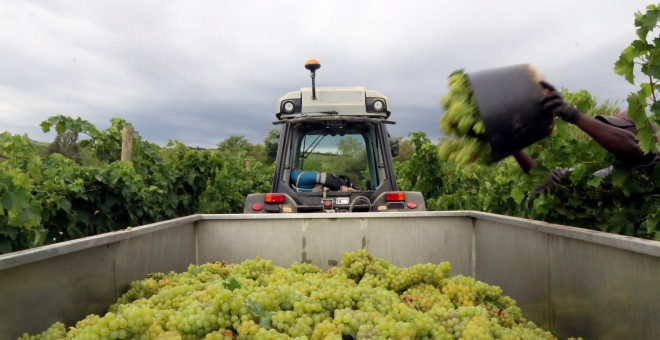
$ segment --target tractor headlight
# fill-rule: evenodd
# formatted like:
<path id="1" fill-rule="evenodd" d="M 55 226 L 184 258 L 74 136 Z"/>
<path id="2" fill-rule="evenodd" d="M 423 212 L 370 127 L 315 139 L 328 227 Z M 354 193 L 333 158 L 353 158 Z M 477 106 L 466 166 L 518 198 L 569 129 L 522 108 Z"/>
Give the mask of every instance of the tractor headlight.
<path id="1" fill-rule="evenodd" d="M 276 116 L 278 120 L 282 120 L 282 115 L 292 115 L 301 112 L 301 98 L 286 98 L 278 102 L 276 109 Z"/>
<path id="2" fill-rule="evenodd" d="M 369 113 L 376 113 L 380 114 L 385 113 L 389 113 L 387 105 L 386 99 L 381 97 L 366 97 L 366 112 Z"/>
<path id="3" fill-rule="evenodd" d="M 282 107 L 284 112 L 287 113 L 293 113 L 295 109 L 295 106 L 293 102 L 291 101 L 285 101 Z"/>
<path id="4" fill-rule="evenodd" d="M 375 100 L 373 103 L 373 107 L 374 111 L 379 112 L 381 112 L 384 108 L 384 102 L 381 100 Z"/>

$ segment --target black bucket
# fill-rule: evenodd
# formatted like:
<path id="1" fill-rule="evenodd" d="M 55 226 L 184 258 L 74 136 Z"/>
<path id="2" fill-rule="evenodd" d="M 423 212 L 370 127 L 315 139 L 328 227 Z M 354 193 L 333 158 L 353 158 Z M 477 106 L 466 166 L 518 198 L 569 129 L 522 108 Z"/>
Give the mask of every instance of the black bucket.
<path id="1" fill-rule="evenodd" d="M 491 149 L 491 162 L 496 162 L 548 136 L 552 130 L 553 116 L 545 111 L 538 103 L 539 99 L 546 93 L 539 83 L 541 78 L 534 67 L 528 63 L 500 68 L 485 70 L 467 74 L 484 124 Z"/>

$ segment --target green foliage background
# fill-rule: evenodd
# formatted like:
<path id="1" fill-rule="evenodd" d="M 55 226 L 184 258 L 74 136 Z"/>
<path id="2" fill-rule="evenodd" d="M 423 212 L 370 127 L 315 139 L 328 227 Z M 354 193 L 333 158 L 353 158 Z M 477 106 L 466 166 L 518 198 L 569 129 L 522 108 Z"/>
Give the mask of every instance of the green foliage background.
<path id="1" fill-rule="evenodd" d="M 400 189 L 423 192 L 429 210 L 475 210 L 520 217 L 631 236 L 660 240 L 660 229 L 657 224 L 660 219 L 660 166 L 649 172 L 641 172 L 627 168 L 619 167 L 607 178 L 594 177 L 593 173 L 615 163 L 613 156 L 578 128 L 562 121 L 557 121 L 553 135 L 530 147 L 525 150 L 539 162 L 539 166 L 526 176 L 512 157 L 491 165 L 473 163 L 467 166 L 461 166 L 449 161 L 442 161 L 438 155 L 439 147 L 445 140 L 433 144 L 424 133 L 416 132 L 408 135 L 415 151 L 409 160 L 396 162 Z M 582 107 L 582 111 L 591 115 L 607 115 L 619 111 L 616 106 L 609 104 L 598 105 L 588 92 L 582 91 L 575 93 L 564 93 L 567 99 Z M 554 169 L 574 168 L 566 179 L 547 193 L 535 194 L 536 186 L 543 183 Z"/>
<path id="2" fill-rule="evenodd" d="M 434 144 L 422 133 L 413 133 L 409 136 L 416 152 L 409 160 L 396 163 L 402 189 L 422 191 L 431 210 L 469 209 L 534 219 L 631 236 L 660 240 L 660 165 L 643 172 L 620 166 L 607 151 L 576 127 L 557 119 L 553 134 L 525 150 L 540 163 L 527 177 L 512 157 L 493 165 L 474 164 L 463 166 L 439 160 L 438 151 L 444 143 L 452 143 L 449 138 Z M 636 124 L 638 131 L 637 140 L 642 151 L 658 153 L 660 142 L 652 131 L 652 124 L 660 125 L 660 35 L 660 4 L 652 4 L 647 7 L 645 12 L 636 12 L 634 18 L 637 38 L 625 48 L 614 65 L 614 72 L 624 77 L 626 81 L 635 84 L 635 75 L 643 75 L 638 79 L 639 90 L 628 96 L 625 109 Z M 572 93 L 564 92 L 564 97 L 582 112 L 591 115 L 610 115 L 619 111 L 619 107 L 606 103 L 600 104 L 585 90 Z M 535 189 L 554 169 L 572 169 L 566 179 L 546 193 L 536 194 Z M 611 165 L 617 166 L 612 174 L 604 178 L 593 176 L 593 173 Z"/>
<path id="3" fill-rule="evenodd" d="M 58 153 L 44 154 L 43 147 L 24 136 L 17 136 L 4 133 L 0 135 L 0 253 L 4 253 L 150 223 L 196 213 L 233 213 L 242 211 L 244 198 L 248 193 L 268 191 L 273 170 L 272 165 L 261 163 L 255 159 L 245 145 L 227 149 L 202 150 L 189 148 L 177 141 L 171 141 L 165 149 L 144 140 L 136 133 L 134 138 L 132 163 L 119 161 L 121 150 L 121 130 L 130 123 L 118 118 L 113 118 L 109 129 L 101 131 L 87 121 L 64 116 L 54 116 L 41 124 L 45 132 L 54 127 L 59 135 L 75 133 L 85 134 L 87 138 L 77 143 L 83 151 L 72 158 L 86 158 L 81 164 Z"/>
<path id="4" fill-rule="evenodd" d="M 58 136 L 52 145 L 37 143 L 24 136 L 0 133 L 0 254 L 197 213 L 239 213 L 246 194 L 269 191 L 273 171 L 274 129 L 267 134 L 264 144 L 251 144 L 242 136 L 231 136 L 211 150 L 193 149 L 173 140 L 164 149 L 135 135 L 132 162 L 120 162 L 122 129 L 131 123 L 114 117 L 108 130 L 99 130 L 86 120 L 56 115 L 40 124 L 45 133 L 54 128 Z M 540 163 L 528 177 L 511 157 L 492 165 L 472 164 L 466 167 L 439 159 L 438 150 L 443 141 L 434 143 L 422 132 L 413 132 L 405 139 L 398 139 L 401 152 L 395 162 L 400 189 L 423 192 L 429 210 L 476 210 L 540 220 L 636 237 L 660 240 L 660 167 L 644 172 L 619 167 L 607 178 L 593 177 L 593 173 L 614 163 L 613 157 L 576 127 L 558 120 L 551 136 L 525 150 Z M 660 5 L 649 5 L 645 13 L 636 13 L 634 22 L 638 38 L 625 48 L 613 70 L 634 84 L 637 67 L 644 77 L 639 90 L 627 98 L 627 110 L 639 129 L 638 139 L 642 150 L 653 152 L 660 144 L 653 136 L 650 123 L 660 124 L 660 105 L 658 87 L 660 76 L 660 37 L 653 33 L 659 29 Z M 618 111 L 619 107 L 606 103 L 599 105 L 587 91 L 565 92 L 565 97 L 583 112 L 592 115 L 608 115 Z M 552 170 L 572 167 L 571 176 L 547 193 L 535 194 L 534 190 Z"/>
<path id="5" fill-rule="evenodd" d="M 118 162 L 122 128 L 130 123 L 116 117 L 108 130 L 100 131 L 85 121 L 64 116 L 55 116 L 41 124 L 46 132 L 55 127 L 59 133 L 79 132 L 88 138 L 78 142 L 80 154 L 68 158 L 59 153 L 43 152 L 47 148 L 23 136 L 0 134 L 0 253 L 4 253 L 150 223 L 196 213 L 240 213 L 245 196 L 250 193 L 269 191 L 274 164 L 266 155 L 265 143 L 253 145 L 241 138 L 232 135 L 215 149 L 207 150 L 190 148 L 174 140 L 164 148 L 145 141 L 135 133 L 133 162 Z M 638 237 L 659 239 L 658 224 L 660 217 L 660 167 L 652 173 L 642 174 L 620 168 L 604 181 L 590 174 L 613 163 L 611 155 L 577 128 L 558 120 L 553 135 L 525 150 L 538 160 L 540 165 L 527 177 L 512 158 L 494 164 L 461 166 L 438 158 L 439 142 L 433 143 L 423 132 L 414 132 L 400 142 L 400 148 L 407 151 L 394 158 L 400 190 L 421 191 L 430 210 L 476 210 L 540 220 Z M 612 114 L 619 109 L 609 104 L 598 105 L 587 91 L 564 94 L 587 114 Z M 534 195 L 534 189 L 554 168 L 574 167 L 569 180 L 546 194 Z"/>

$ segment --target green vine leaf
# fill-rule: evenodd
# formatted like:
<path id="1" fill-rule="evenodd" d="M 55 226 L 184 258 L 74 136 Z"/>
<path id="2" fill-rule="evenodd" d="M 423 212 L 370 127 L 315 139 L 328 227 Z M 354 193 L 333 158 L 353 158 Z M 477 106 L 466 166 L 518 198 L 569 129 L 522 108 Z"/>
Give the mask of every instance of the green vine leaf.
<path id="1" fill-rule="evenodd" d="M 589 187 L 596 188 L 600 186 L 602 182 L 603 178 L 598 176 L 592 176 L 592 178 L 587 181 L 587 186 Z"/>
<path id="2" fill-rule="evenodd" d="M 637 34 L 640 39 L 645 40 L 649 32 L 653 30 L 657 26 L 660 19 L 660 7 L 656 5 L 649 5 L 647 8 L 647 12 L 643 14 L 640 12 L 635 13 L 635 19 L 634 24 L 638 27 Z"/>
<path id="3" fill-rule="evenodd" d="M 230 282 L 223 282 L 223 286 L 227 289 L 231 291 L 241 288 L 241 286 L 239 282 L 234 278 L 233 277 L 228 281 Z"/>
<path id="4" fill-rule="evenodd" d="M 521 204 L 525 196 L 524 192 L 519 188 L 521 187 L 514 187 L 511 191 L 511 196 L 517 204 Z"/>
<path id="5" fill-rule="evenodd" d="M 632 46 L 625 49 L 621 54 L 619 58 L 615 63 L 614 69 L 615 73 L 624 77 L 630 84 L 634 84 L 634 60 L 637 56 L 636 51 Z"/>
<path id="6" fill-rule="evenodd" d="M 18 211 L 22 209 L 28 205 L 29 201 L 29 193 L 26 187 L 17 187 L 12 190 L 6 192 L 2 198 L 1 204 L 5 209 L 10 210 Z"/>
<path id="7" fill-rule="evenodd" d="M 273 313 L 266 311 L 264 307 L 261 304 L 255 303 L 248 298 L 247 297 L 246 303 L 250 309 L 252 314 L 259 319 L 259 326 L 266 328 L 270 328 L 272 324 L 272 317 Z"/>
<path id="8" fill-rule="evenodd" d="M 660 123 L 660 101 L 655 101 L 650 107 L 650 111 L 652 112 L 655 122 Z"/>

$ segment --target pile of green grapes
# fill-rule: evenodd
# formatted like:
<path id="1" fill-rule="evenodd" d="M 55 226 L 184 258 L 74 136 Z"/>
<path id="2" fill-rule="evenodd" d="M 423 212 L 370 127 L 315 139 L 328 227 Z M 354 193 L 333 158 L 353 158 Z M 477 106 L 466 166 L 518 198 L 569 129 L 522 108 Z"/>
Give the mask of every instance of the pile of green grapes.
<path id="1" fill-rule="evenodd" d="M 288 269 L 273 265 L 271 261 L 259 258 L 238 264 L 212 263 L 191 266 L 185 273 L 151 274 L 144 280 L 132 282 L 129 290 L 116 301 L 103 316 L 89 315 L 68 329 L 59 322 L 37 335 L 24 334 L 20 339 L 292 339 L 554 339 L 553 335 L 524 319 L 514 300 L 503 295 L 501 288 L 459 275 L 450 277 L 450 263 L 420 264 L 401 268 L 373 256 L 366 250 L 344 253 L 341 266 L 324 271 L 310 264 L 294 264 Z"/>
<path id="2" fill-rule="evenodd" d="M 439 155 L 441 159 L 451 161 L 457 164 L 462 165 L 476 161 L 487 164 L 490 160 L 491 149 L 487 139 L 485 126 L 481 118 L 473 92 L 466 74 L 461 70 L 456 70 L 449 77 L 449 92 L 442 97 L 440 102 L 445 111 L 440 120 L 440 128 L 450 136 L 442 142 L 439 148 Z"/>

